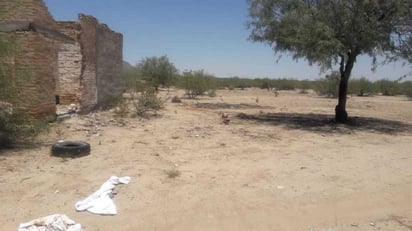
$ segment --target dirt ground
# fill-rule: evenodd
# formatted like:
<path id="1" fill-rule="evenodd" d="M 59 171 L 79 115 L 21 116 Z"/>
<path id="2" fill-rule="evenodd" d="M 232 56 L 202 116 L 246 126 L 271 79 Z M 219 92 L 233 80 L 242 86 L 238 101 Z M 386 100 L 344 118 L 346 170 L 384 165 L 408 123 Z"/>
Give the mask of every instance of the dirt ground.
<path id="1" fill-rule="evenodd" d="M 412 230 L 412 101 L 402 97 L 349 97 L 347 110 L 354 120 L 348 125 L 334 125 L 331 121 L 337 100 L 318 97 L 314 93 L 302 94 L 292 91 L 281 91 L 276 98 L 273 92 L 257 89 L 217 91 L 217 96 L 213 98 L 206 97 L 195 100 L 183 99 L 183 103 L 166 102 L 166 107 L 155 119 L 117 118 L 109 111 L 75 117 L 54 125 L 42 139 L 43 144 L 35 149 L 7 151 L 0 154 L 0 218 L 1 230 L 17 230 L 18 224 L 51 214 L 62 213 L 79 223 L 88 231 L 109 230 L 287 230 L 317 231 L 372 230 L 405 231 Z M 119 213 L 114 216 L 100 216 L 74 210 L 74 204 L 95 191 L 112 175 L 132 177 L 131 184 L 119 186 L 114 200 Z M 75 159 L 50 157 L 50 145 L 60 139 L 86 141 L 91 144 L 91 155 Z M 230 125 L 222 124 L 221 113 L 229 113 Z M 184 92 L 171 90 L 169 96 L 182 96 Z"/>

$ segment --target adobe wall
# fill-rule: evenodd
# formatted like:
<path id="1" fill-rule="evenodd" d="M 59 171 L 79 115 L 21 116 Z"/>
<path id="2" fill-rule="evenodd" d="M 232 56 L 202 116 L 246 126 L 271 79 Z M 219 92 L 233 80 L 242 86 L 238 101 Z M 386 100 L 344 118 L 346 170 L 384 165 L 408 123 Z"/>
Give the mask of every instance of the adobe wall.
<path id="1" fill-rule="evenodd" d="M 104 24 L 100 24 L 97 19 L 91 16 L 80 14 L 78 22 L 58 22 L 59 30 L 63 33 L 75 39 L 75 44 L 63 44 L 60 49 L 59 54 L 59 76 L 57 82 L 57 90 L 61 104 L 78 103 L 80 106 L 80 111 L 84 113 L 88 112 L 98 107 L 105 107 L 112 101 L 113 97 L 121 95 L 123 90 L 122 67 L 123 62 L 122 53 L 123 39 L 122 35 L 111 30 Z"/>
<path id="2" fill-rule="evenodd" d="M 57 54 L 56 43 L 52 40 L 36 32 L 15 32 L 16 38 L 18 42 L 19 49 L 15 59 L 14 73 L 20 73 L 20 78 L 24 78 L 24 80 L 19 86 L 21 89 L 19 98 L 21 101 L 21 106 L 25 107 L 31 116 L 35 118 L 42 118 L 46 116 L 55 116 L 56 111 L 55 98 L 55 78 L 57 71 Z"/>
<path id="3" fill-rule="evenodd" d="M 77 23 L 73 22 L 58 22 L 59 29 L 62 33 L 74 39 L 76 41 L 72 44 L 66 43 L 62 43 L 59 48 L 58 57 L 58 75 L 56 78 L 56 93 L 59 97 L 60 104 L 68 105 L 73 103 L 75 104 L 79 104 L 81 93 L 81 85 L 82 57 L 80 44 L 76 40 L 80 33 L 80 27 Z"/>
<path id="4" fill-rule="evenodd" d="M 36 24 L 47 27 L 51 29 L 56 29 L 56 25 L 54 20 L 52 16 L 49 12 L 47 7 L 42 0 L 0 0 L 0 22 L 33 22 Z"/>
<path id="5" fill-rule="evenodd" d="M 96 29 L 98 22 L 94 17 L 82 15 L 79 15 L 79 21 L 81 28 L 81 32 L 79 36 L 79 41 L 83 57 L 82 66 L 82 71 L 81 80 L 82 90 L 80 98 L 81 111 L 86 112 L 95 109 L 97 102 L 97 97 L 96 62 Z"/>
<path id="6" fill-rule="evenodd" d="M 104 24 L 99 24 L 97 28 L 96 43 L 97 73 L 97 77 L 98 99 L 97 103 L 99 107 L 106 107 L 113 103 L 114 98 L 122 95 L 124 87 L 122 76 L 123 62 L 123 57 L 122 53 L 123 47 L 123 38 L 122 34 L 112 31 Z"/>

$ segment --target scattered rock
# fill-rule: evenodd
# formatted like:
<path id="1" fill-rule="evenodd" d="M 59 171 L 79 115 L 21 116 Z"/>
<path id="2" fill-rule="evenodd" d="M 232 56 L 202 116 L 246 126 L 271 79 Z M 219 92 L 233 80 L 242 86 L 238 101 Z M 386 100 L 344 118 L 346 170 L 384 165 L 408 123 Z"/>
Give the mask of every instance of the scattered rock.
<path id="1" fill-rule="evenodd" d="M 222 117 L 222 122 L 226 125 L 228 125 L 230 123 L 230 119 L 228 114 L 226 113 L 222 113 L 221 119 Z"/>
<path id="2" fill-rule="evenodd" d="M 175 96 L 171 99 L 172 104 L 173 103 L 182 103 L 182 101 L 179 97 Z"/>

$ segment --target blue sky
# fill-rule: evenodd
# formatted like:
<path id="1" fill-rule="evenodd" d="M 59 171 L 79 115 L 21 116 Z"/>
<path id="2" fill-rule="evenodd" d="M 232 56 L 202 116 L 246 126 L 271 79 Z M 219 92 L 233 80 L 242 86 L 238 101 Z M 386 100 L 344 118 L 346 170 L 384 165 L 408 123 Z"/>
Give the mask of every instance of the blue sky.
<path id="1" fill-rule="evenodd" d="M 248 41 L 249 32 L 245 25 L 247 19 L 247 5 L 246 0 L 44 0 L 55 20 L 77 20 L 78 13 L 83 13 L 95 16 L 100 22 L 108 24 L 110 28 L 123 34 L 124 38 L 124 60 L 134 65 L 145 57 L 167 55 L 179 70 L 191 69 L 195 70 L 202 69 L 219 77 L 229 77 L 234 76 L 255 78 L 256 77 L 308 79 L 319 78 L 319 67 L 310 67 L 304 60 L 297 62 L 285 55 L 278 61 L 270 47 L 263 44 Z M 370 71 L 371 60 L 367 57 L 360 57 L 354 68 L 353 77 L 365 76 L 372 80 L 385 78 L 394 79 L 409 71 L 410 67 L 403 68 L 401 64 L 391 64 L 380 68 L 374 73 Z"/>

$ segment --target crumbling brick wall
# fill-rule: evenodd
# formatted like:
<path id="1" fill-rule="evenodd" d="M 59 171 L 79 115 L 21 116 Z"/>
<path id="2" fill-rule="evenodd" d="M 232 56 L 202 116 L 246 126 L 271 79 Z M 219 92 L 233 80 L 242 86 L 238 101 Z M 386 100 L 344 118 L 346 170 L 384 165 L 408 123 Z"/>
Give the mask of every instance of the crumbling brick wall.
<path id="1" fill-rule="evenodd" d="M 51 116 L 55 116 L 56 110 L 55 102 L 57 67 L 57 55 L 58 41 L 70 42 L 70 38 L 59 33 L 55 22 L 53 18 L 42 0 L 0 0 L 0 15 L 1 31 L 0 35 L 14 36 L 17 48 L 14 60 L 13 72 L 9 78 L 16 78 L 24 81 L 18 81 L 18 86 L 16 86 L 19 90 L 17 97 L 20 105 L 27 109 L 30 115 L 35 118 L 41 118 Z"/>
<path id="2" fill-rule="evenodd" d="M 51 29 L 56 29 L 56 24 L 47 7 L 42 0 L 0 0 L 0 22 L 32 22 L 38 25 L 46 26 Z"/>
<path id="3" fill-rule="evenodd" d="M 79 21 L 81 28 L 81 32 L 79 36 L 79 41 L 83 57 L 82 66 L 82 71 L 81 80 L 82 90 L 80 98 L 80 106 L 82 112 L 86 112 L 92 110 L 96 107 L 97 103 L 97 92 L 96 69 L 96 28 L 99 22 L 94 17 L 83 15 L 79 15 Z"/>
<path id="4" fill-rule="evenodd" d="M 54 116 L 56 111 L 55 100 L 55 82 L 53 77 L 56 75 L 57 69 L 57 55 L 56 44 L 50 39 L 39 33 L 29 31 L 25 32 L 15 32 L 16 40 L 18 43 L 18 50 L 16 54 L 14 69 L 15 76 L 11 78 L 19 78 L 23 80 L 20 86 L 18 86 L 20 90 L 18 96 L 21 100 L 20 105 L 26 108 L 30 115 L 36 118 L 40 118 L 48 116 Z"/>
<path id="5" fill-rule="evenodd" d="M 114 32 L 108 28 L 105 24 L 99 24 L 97 28 L 96 44 L 97 72 L 97 77 L 98 99 L 97 103 L 99 107 L 104 107 L 110 105 L 115 97 L 121 96 L 124 88 L 122 77 L 123 61 L 122 53 L 123 47 L 123 39 L 122 34 Z"/>
<path id="6" fill-rule="evenodd" d="M 108 105 L 113 98 L 122 94 L 123 88 L 123 81 L 121 76 L 123 59 L 122 60 L 123 39 L 122 35 L 111 30 L 104 24 L 100 24 L 97 19 L 91 16 L 80 14 L 78 22 L 57 22 L 61 32 L 71 37 L 76 41 L 74 45 L 62 44 L 59 54 L 59 76 L 57 82 L 58 88 L 58 94 L 63 104 L 74 103 L 78 103 L 80 107 L 81 112 L 85 113 L 98 107 L 104 107 Z"/>
<path id="7" fill-rule="evenodd" d="M 58 99 L 59 103 L 67 105 L 72 103 L 79 104 L 81 93 L 81 86 L 80 79 L 81 81 L 82 59 L 81 49 L 80 45 L 76 39 L 80 32 L 80 26 L 75 22 L 58 22 L 59 30 L 68 36 L 72 37 L 76 41 L 72 44 L 68 43 L 61 43 L 58 54 L 58 76 L 56 76 L 56 94 L 58 95 Z"/>
<path id="8" fill-rule="evenodd" d="M 16 58 L 15 68 L 27 68 L 31 74 L 30 80 L 22 84 L 21 97 L 31 114 L 38 118 L 47 115 L 55 115 L 56 109 L 56 94 L 60 99 L 61 104 L 79 103 L 81 112 L 87 112 L 99 107 L 105 107 L 112 97 L 121 95 L 123 89 L 122 70 L 122 35 L 111 30 L 105 24 L 100 24 L 95 17 L 80 14 L 78 22 L 64 22 L 56 23 L 42 0 L 0 0 L 0 31 L 10 34 L 16 34 L 19 38 L 19 44 L 22 55 Z M 23 96 L 27 96 L 30 100 L 26 101 Z"/>

